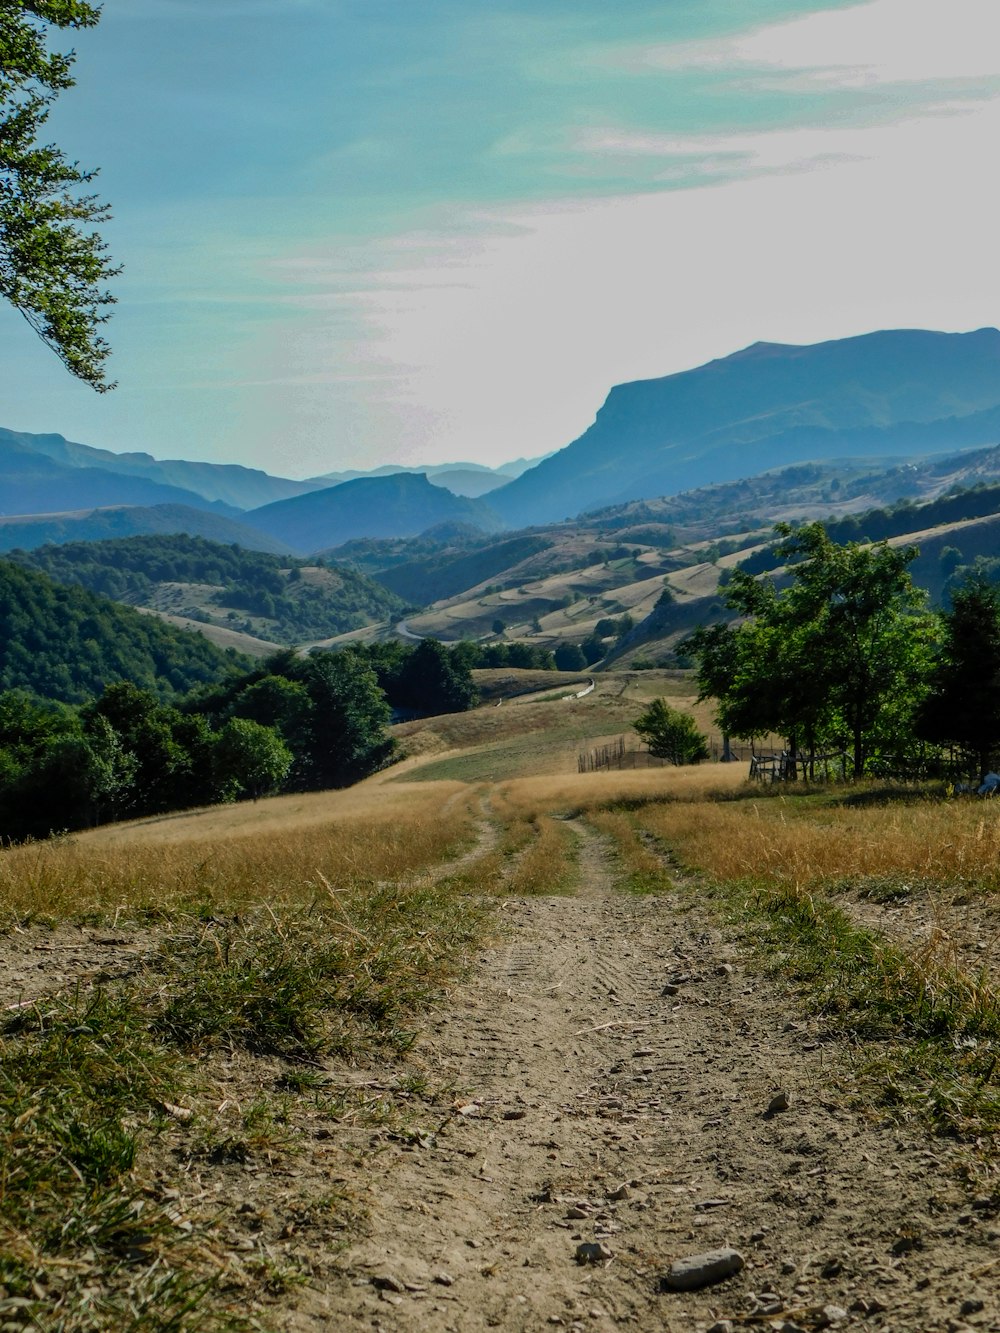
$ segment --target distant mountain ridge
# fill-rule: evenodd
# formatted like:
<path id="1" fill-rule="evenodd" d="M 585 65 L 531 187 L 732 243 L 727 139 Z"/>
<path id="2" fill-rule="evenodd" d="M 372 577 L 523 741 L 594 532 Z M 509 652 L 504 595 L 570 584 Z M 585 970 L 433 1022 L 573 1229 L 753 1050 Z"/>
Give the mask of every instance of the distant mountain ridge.
<path id="1" fill-rule="evenodd" d="M 807 346 L 761 343 L 689 371 L 613 387 L 593 424 L 581 437 L 490 496 L 490 505 L 514 527 L 551 521 L 600 506 L 665 495 L 750 475 L 795 462 L 863 454 L 916 454 L 995 443 L 1000 434 L 1000 333 L 994 328 L 957 335 L 919 330 L 885 331 Z"/>
<path id="2" fill-rule="evenodd" d="M 54 513 L 0 517 L 0 552 L 18 549 L 31 550 L 46 544 L 73 541 L 94 541 L 135 536 L 180 533 L 275 554 L 285 554 L 289 548 L 280 541 L 223 515 L 181 504 L 111 506 Z"/>
<path id="3" fill-rule="evenodd" d="M 242 521 L 288 544 L 296 553 L 307 554 L 327 549 L 359 537 L 411 537 L 443 522 L 467 523 L 486 531 L 496 531 L 503 525 L 485 502 L 456 496 L 447 490 L 433 485 L 424 474 L 403 472 L 354 480 L 257 509 L 242 516 Z"/>
<path id="4" fill-rule="evenodd" d="M 0 428 L 0 448 L 15 446 L 33 455 L 41 455 L 63 469 L 94 469 L 170 488 L 176 494 L 159 496 L 159 502 L 182 499 L 179 492 L 186 492 L 186 503 L 218 502 L 234 510 L 244 510 L 320 488 L 321 482 L 295 481 L 238 465 L 176 460 L 158 460 L 143 452 L 118 453 L 70 441 L 58 434 L 33 434 Z M 123 496 L 103 500 L 104 504 L 128 502 Z M 52 511 L 54 505 L 38 507 Z M 6 513 L 12 511 L 0 504 Z"/>

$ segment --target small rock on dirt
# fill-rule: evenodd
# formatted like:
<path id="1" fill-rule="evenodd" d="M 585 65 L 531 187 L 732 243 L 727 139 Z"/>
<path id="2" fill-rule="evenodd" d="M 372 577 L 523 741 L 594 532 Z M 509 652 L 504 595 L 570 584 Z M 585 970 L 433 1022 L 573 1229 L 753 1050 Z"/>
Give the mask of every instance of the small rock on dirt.
<path id="1" fill-rule="evenodd" d="M 433 1280 L 436 1284 L 447 1287 L 454 1285 L 454 1278 L 448 1273 L 444 1271 L 434 1273 Z"/>
<path id="2" fill-rule="evenodd" d="M 781 1090 L 772 1097 L 766 1110 L 765 1114 L 769 1116 L 785 1111 L 790 1107 L 790 1094 L 785 1090 Z"/>
<path id="3" fill-rule="evenodd" d="M 578 1263 L 595 1263 L 607 1260 L 612 1257 L 612 1250 L 601 1242 L 583 1242 L 577 1246 L 575 1256 Z"/>
<path id="4" fill-rule="evenodd" d="M 623 1201 L 631 1198 L 631 1193 L 627 1183 L 622 1183 L 619 1187 L 610 1191 L 607 1196 L 610 1201 Z"/>
<path id="5" fill-rule="evenodd" d="M 730 1247 L 703 1253 L 674 1261 L 661 1280 L 663 1287 L 669 1290 L 693 1290 L 722 1281 L 744 1269 L 745 1260 L 740 1252 Z"/>
<path id="6" fill-rule="evenodd" d="M 818 1313 L 816 1328 L 825 1328 L 846 1321 L 849 1317 L 848 1311 L 840 1306 L 829 1304 L 823 1306 Z"/>
<path id="7" fill-rule="evenodd" d="M 372 1279 L 372 1283 L 378 1290 L 402 1293 L 406 1291 L 406 1286 L 399 1278 L 390 1273 L 385 1273 L 376 1275 Z"/>

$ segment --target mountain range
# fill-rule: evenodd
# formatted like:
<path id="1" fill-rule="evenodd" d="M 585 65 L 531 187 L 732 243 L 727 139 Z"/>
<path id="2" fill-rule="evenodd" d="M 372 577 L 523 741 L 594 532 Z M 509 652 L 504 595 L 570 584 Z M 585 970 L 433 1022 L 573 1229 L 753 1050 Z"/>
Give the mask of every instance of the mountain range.
<path id="1" fill-rule="evenodd" d="M 117 454 L 52 436 L 0 430 L 0 515 L 27 517 L 16 537 L 20 545 L 112 534 L 102 512 L 114 506 L 118 533 L 165 530 L 143 526 L 138 509 L 171 507 L 182 530 L 227 540 L 189 517 L 195 511 L 238 522 L 242 531 L 229 540 L 306 554 L 361 538 L 410 537 L 442 523 L 470 525 L 485 532 L 551 523 L 606 506 L 667 497 L 802 462 L 873 458 L 907 459 L 997 443 L 1000 438 L 1000 331 L 984 329 L 961 334 L 916 330 L 883 331 L 809 346 L 760 343 L 695 369 L 614 387 L 584 435 L 532 465 L 524 458 L 496 470 L 469 463 L 435 465 L 411 470 L 389 465 L 370 474 L 334 473 L 297 482 L 240 466 L 156 459 L 144 453 Z M 0 535 L 0 547 L 11 543 L 10 532 Z"/>
<path id="2" fill-rule="evenodd" d="M 884 331 L 806 347 L 761 343 L 696 369 L 612 388 L 593 425 L 578 439 L 490 496 L 490 505 L 509 525 L 518 527 L 570 517 L 599 506 L 664 495 L 747 476 L 798 461 L 877 455 L 913 456 L 997 442 L 1000 437 L 1000 333 L 994 328 L 959 335 L 916 330 Z"/>

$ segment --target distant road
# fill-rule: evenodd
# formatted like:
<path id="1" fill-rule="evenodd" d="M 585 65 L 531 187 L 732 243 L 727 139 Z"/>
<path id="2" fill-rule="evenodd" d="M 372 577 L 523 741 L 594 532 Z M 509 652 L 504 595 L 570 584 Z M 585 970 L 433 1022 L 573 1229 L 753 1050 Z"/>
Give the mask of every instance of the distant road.
<path id="1" fill-rule="evenodd" d="M 401 637 L 411 640 L 418 641 L 422 641 L 426 636 L 414 633 L 409 628 L 405 620 L 399 620 L 394 627 L 396 633 Z"/>

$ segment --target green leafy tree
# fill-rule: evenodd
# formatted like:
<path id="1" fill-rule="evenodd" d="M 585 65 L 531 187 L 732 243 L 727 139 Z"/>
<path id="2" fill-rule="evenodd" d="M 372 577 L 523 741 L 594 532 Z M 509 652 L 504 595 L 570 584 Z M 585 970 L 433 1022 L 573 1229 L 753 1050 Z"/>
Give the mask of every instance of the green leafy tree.
<path id="1" fill-rule="evenodd" d="M 431 715 L 465 711 L 474 706 L 478 700 L 478 691 L 468 668 L 464 666 L 462 655 L 455 656 L 439 641 L 427 638 L 414 648 L 405 660 L 396 682 L 396 693 L 389 695 L 394 703 Z"/>
<path id="2" fill-rule="evenodd" d="M 293 755 L 276 730 L 246 718 L 235 717 L 227 721 L 215 739 L 213 755 L 216 780 L 223 799 L 258 798 L 280 789 L 292 765 Z"/>
<path id="3" fill-rule="evenodd" d="M 234 718 L 248 719 L 268 728 L 273 728 L 294 751 L 307 746 L 314 706 L 303 683 L 278 675 L 268 675 L 250 683 L 236 694 L 229 709 Z"/>
<path id="4" fill-rule="evenodd" d="M 934 636 L 932 620 L 918 613 L 925 597 L 913 584 L 908 571 L 916 549 L 893 549 L 886 544 L 841 546 L 831 542 L 822 525 L 814 522 L 794 532 L 781 525 L 777 557 L 789 563 L 790 585 L 779 590 L 770 579 L 758 581 L 744 570 L 736 570 L 726 592 L 726 604 L 746 620 L 737 626 L 715 626 L 697 631 L 683 646 L 697 658 L 700 697 L 716 697 L 718 725 L 727 733 L 748 738 L 774 732 L 787 736 L 791 752 L 824 744 L 850 747 L 856 778 L 877 755 L 899 761 L 912 749 L 914 713 L 924 693 Z"/>
<path id="5" fill-rule="evenodd" d="M 954 745 L 967 757 L 969 767 L 975 766 L 981 780 L 1000 751 L 1000 589 L 981 578 L 973 577 L 952 591 L 952 609 L 942 615 L 944 637 L 940 655 L 930 678 L 930 690 L 917 715 L 917 734 L 934 743 Z"/>
<path id="6" fill-rule="evenodd" d="M 346 651 L 317 653 L 289 670 L 306 688 L 313 706 L 312 722 L 306 748 L 301 757 L 302 779 L 306 786 L 317 788 L 346 786 L 377 770 L 391 759 L 396 743 L 384 731 L 391 713 L 373 670 L 360 654 Z"/>
<path id="7" fill-rule="evenodd" d="M 605 644 L 602 639 L 595 634 L 591 634 L 584 639 L 579 646 L 587 666 L 593 665 L 602 659 L 606 654 Z"/>
<path id="8" fill-rule="evenodd" d="M 587 660 L 582 649 L 578 644 L 562 643 L 555 648 L 554 657 L 557 670 L 567 672 L 577 672 L 585 670 L 587 665 Z"/>
<path id="9" fill-rule="evenodd" d="M 60 92 L 73 86 L 71 74 L 74 54 L 49 51 L 47 43 L 50 28 L 81 29 L 96 25 L 101 9 L 82 0 L 0 0 L 0 295 L 14 306 L 72 373 L 101 392 L 111 388 L 103 366 L 111 349 L 98 332 L 114 299 L 102 285 L 119 272 L 108 259 L 105 244 L 93 226 L 108 219 L 108 208 L 86 190 L 96 174 L 68 160 L 59 148 L 41 139 L 51 105 Z"/>
<path id="10" fill-rule="evenodd" d="M 663 698 L 656 698 L 632 726 L 648 745 L 650 753 L 656 757 L 666 759 L 676 765 L 684 765 L 697 763 L 710 757 L 705 736 L 699 732 L 694 718 L 689 714 L 669 706 Z"/>

